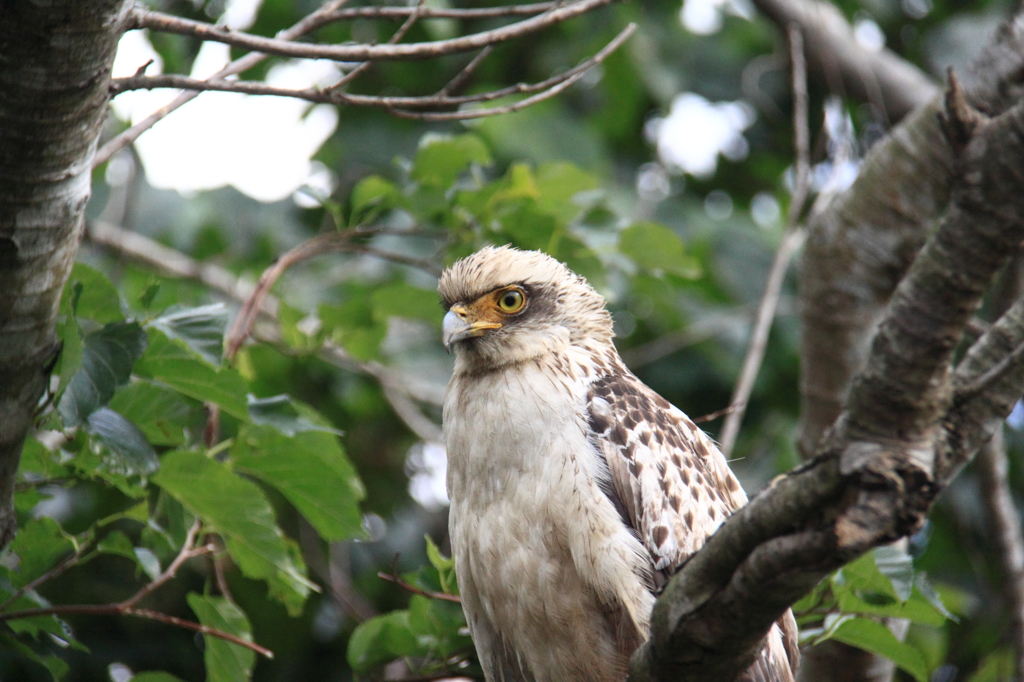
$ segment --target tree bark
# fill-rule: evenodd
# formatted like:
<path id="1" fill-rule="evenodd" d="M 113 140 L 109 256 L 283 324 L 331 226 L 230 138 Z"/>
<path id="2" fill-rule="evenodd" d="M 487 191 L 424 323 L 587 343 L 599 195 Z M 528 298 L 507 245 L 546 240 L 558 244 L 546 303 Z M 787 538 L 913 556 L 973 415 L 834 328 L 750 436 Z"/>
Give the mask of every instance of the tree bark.
<path id="1" fill-rule="evenodd" d="M 90 195 L 91 163 L 106 110 L 110 70 L 131 0 L 55 0 L 47 3 L 23 0 L 0 5 L 0 292 L 0 393 L 0 547 L 7 545 L 17 531 L 13 503 L 14 480 L 23 442 L 49 380 L 50 371 L 60 351 L 55 329 L 60 294 L 70 272 L 81 239 L 85 207 Z"/>

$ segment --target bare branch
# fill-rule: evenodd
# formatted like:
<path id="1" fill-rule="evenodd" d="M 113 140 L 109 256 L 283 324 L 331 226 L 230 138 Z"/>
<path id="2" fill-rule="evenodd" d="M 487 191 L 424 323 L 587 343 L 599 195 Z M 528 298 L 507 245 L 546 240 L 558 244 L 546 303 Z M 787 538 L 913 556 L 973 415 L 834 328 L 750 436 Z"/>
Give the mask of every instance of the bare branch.
<path id="1" fill-rule="evenodd" d="M 321 89 L 293 89 L 276 87 L 255 81 L 204 80 L 178 75 L 138 76 L 112 80 L 112 91 L 116 93 L 136 89 L 175 88 L 186 90 L 232 92 L 254 95 L 290 97 L 310 102 L 383 108 L 400 117 L 427 120 L 463 120 L 516 111 L 558 94 L 581 77 L 589 69 L 602 62 L 636 30 L 636 24 L 630 24 L 600 51 L 574 68 L 541 82 L 530 84 L 521 83 L 496 90 L 465 96 L 452 96 L 448 85 L 436 94 L 424 96 L 379 96 L 351 94 L 337 91 L 337 84 Z M 491 101 L 509 96 L 536 93 L 513 104 L 493 108 L 437 113 L 410 112 L 409 108 L 446 108 Z"/>
<path id="2" fill-rule="evenodd" d="M 199 91 L 188 91 L 180 94 L 172 101 L 144 119 L 105 143 L 97 150 L 92 162 L 93 168 L 107 161 L 117 151 L 131 144 L 144 132 L 168 115 L 197 96 Z M 276 37 L 280 40 L 294 40 L 329 22 L 327 17 L 342 6 L 347 0 L 330 0 L 319 9 L 305 17 L 290 28 L 280 31 Z M 218 80 L 246 71 L 265 59 L 266 55 L 253 53 L 235 60 L 211 76 L 209 80 Z"/>
<path id="3" fill-rule="evenodd" d="M 727 459 L 731 455 L 754 384 L 766 351 L 769 334 L 781 294 L 782 283 L 792 257 L 803 241 L 804 233 L 798 226 L 801 214 L 810 192 L 810 175 L 807 74 L 802 35 L 798 26 L 792 23 L 788 31 L 792 69 L 793 117 L 795 148 L 795 176 L 794 191 L 788 211 L 786 232 L 775 254 L 754 323 L 750 340 L 739 377 L 730 402 L 736 408 L 727 414 L 720 437 L 720 448 Z"/>
<path id="4" fill-rule="evenodd" d="M 982 503 L 1002 569 L 1002 592 L 1007 600 L 1012 622 L 1012 644 L 1015 651 L 1015 664 L 1018 681 L 1024 673 L 1024 540 L 1020 521 L 1009 484 L 1007 453 L 1000 429 L 979 452 L 975 466 L 982 490 Z"/>
<path id="5" fill-rule="evenodd" d="M 213 636 L 249 649 L 269 659 L 273 659 L 274 655 L 272 651 L 255 643 L 224 631 L 194 622 L 147 609 L 124 607 L 118 603 L 99 605 L 66 605 L 19 610 L 0 614 L 0 622 L 12 620 L 50 615 L 60 616 L 75 615 L 110 615 L 133 616 L 177 626 L 203 634 Z"/>
<path id="6" fill-rule="evenodd" d="M 456 38 L 422 43 L 372 45 L 364 44 L 331 45 L 296 42 L 288 39 L 268 38 L 227 30 L 223 27 L 136 8 L 136 25 L 153 30 L 192 36 L 264 54 L 295 58 L 326 59 L 342 62 L 422 59 L 477 50 L 487 46 L 520 38 L 574 18 L 610 3 L 613 0 L 580 0 L 570 3 L 559 3 L 541 14 L 503 27 Z"/>
<path id="7" fill-rule="evenodd" d="M 809 64 L 818 78 L 827 82 L 834 91 L 843 91 L 859 101 L 868 101 L 880 107 L 890 121 L 898 122 L 914 109 L 934 99 L 940 92 L 933 80 L 914 65 L 887 49 L 875 52 L 865 49 L 855 39 L 850 25 L 834 5 L 816 0 L 754 0 L 755 6 L 785 32 L 794 24 L 798 26 L 805 39 Z M 840 82 L 833 81 L 837 75 Z"/>
<path id="8" fill-rule="evenodd" d="M 395 573 L 389 574 L 382 572 L 378 572 L 378 577 L 384 580 L 394 583 L 400 587 L 412 593 L 434 599 L 449 601 L 456 603 L 461 603 L 461 598 L 457 595 L 431 591 L 422 589 L 405 581 Z"/>
<path id="9" fill-rule="evenodd" d="M 954 170 L 953 155 L 939 122 L 940 102 L 939 97 L 904 120 L 888 137 L 876 144 L 863 162 L 856 183 L 809 219 L 809 233 L 800 266 L 801 324 L 801 416 L 799 449 L 805 457 L 815 452 L 821 436 L 840 414 L 851 379 L 863 364 L 872 330 L 884 313 L 887 302 L 948 201 Z M 1008 93 L 1020 93 L 1019 74 L 1024 64 L 1024 12 L 1005 24 L 964 73 L 964 91 L 972 105 L 995 114 L 1007 109 Z"/>
<path id="10" fill-rule="evenodd" d="M 200 520 L 196 519 L 189 531 L 183 544 L 176 557 L 161 574 L 145 585 L 134 594 L 121 602 L 101 605 L 65 605 L 0 612 L 0 622 L 49 615 L 59 616 L 84 614 L 134 616 L 162 622 L 220 638 L 252 650 L 268 658 L 273 658 L 273 652 L 255 643 L 220 630 L 155 611 L 136 608 L 137 603 L 175 577 L 176 573 L 188 559 L 207 554 L 216 548 L 209 545 L 196 547 L 195 543 L 201 528 Z M 57 575 L 76 563 L 82 555 L 80 550 L 33 583 L 37 584 Z M 18 595 L 13 595 L 0 609 L 10 604 Z M 26 585 L 22 592 L 32 588 Z"/>
<path id="11" fill-rule="evenodd" d="M 946 479 L 947 451 L 971 456 L 956 429 L 951 363 L 954 349 L 995 274 L 1024 239 L 1024 199 L 1019 191 L 1024 165 L 1024 104 L 980 127 L 964 151 L 961 173 L 949 211 L 900 284 L 875 337 L 866 368 L 853 384 L 846 409 L 812 460 L 774 482 L 731 517 L 671 581 L 655 606 L 651 642 L 635 655 L 632 669 L 640 680 L 698 680 L 731 679 L 743 671 L 761 645 L 763 635 L 792 602 L 831 571 L 871 548 L 910 534 L 918 528 Z M 986 424 L 1003 419 L 1013 403 L 995 400 L 977 408 L 976 422 Z M 975 346 L 981 345 L 1004 324 L 1005 315 Z"/>
<path id="12" fill-rule="evenodd" d="M 196 541 L 202 525 L 200 519 L 196 518 L 188 532 L 182 547 L 178 554 L 163 572 L 133 595 L 119 604 L 123 608 L 128 609 L 132 608 L 139 602 L 154 591 L 176 576 L 177 572 L 186 561 L 194 557 L 209 554 L 215 550 L 214 545 L 207 545 L 196 547 Z"/>

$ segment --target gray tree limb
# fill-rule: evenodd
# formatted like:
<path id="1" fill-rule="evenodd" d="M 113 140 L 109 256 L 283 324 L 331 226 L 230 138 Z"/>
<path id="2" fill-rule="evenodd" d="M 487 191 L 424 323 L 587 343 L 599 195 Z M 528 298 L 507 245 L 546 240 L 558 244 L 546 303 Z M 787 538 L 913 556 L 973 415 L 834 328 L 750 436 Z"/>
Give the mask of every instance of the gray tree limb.
<path id="1" fill-rule="evenodd" d="M 871 346 L 865 366 L 853 383 L 846 406 L 808 463 L 781 477 L 728 520 L 672 580 L 655 607 L 651 639 L 634 657 L 631 680 L 733 680 L 753 659 L 769 627 L 791 603 L 830 572 L 872 548 L 902 538 L 917 530 L 954 468 L 949 463 L 969 459 L 1008 412 L 1024 386 L 1019 362 L 1006 364 L 1005 371 L 969 400 L 956 402 L 959 373 L 975 378 L 997 363 L 995 347 L 1015 349 L 1022 340 L 1009 312 L 967 353 L 972 365 L 953 371 L 953 351 L 998 269 L 1017 251 L 1024 237 L 1024 199 L 1019 191 L 1024 165 L 1024 108 L 1024 103 L 974 128 L 963 146 L 949 210 L 898 286 Z"/>
<path id="2" fill-rule="evenodd" d="M 875 52 L 867 50 L 856 41 L 851 27 L 838 8 L 830 3 L 817 0 L 754 0 L 754 5 L 785 33 L 793 25 L 798 26 L 805 39 L 808 65 L 813 76 L 827 83 L 833 91 L 847 95 L 858 101 L 867 101 L 879 107 L 889 121 L 898 122 L 912 111 L 935 98 L 940 91 L 933 79 L 911 63 L 886 48 Z"/>
<path id="3" fill-rule="evenodd" d="M 91 160 L 106 111 L 108 80 L 116 46 L 131 3 L 127 0 L 55 0 L 49 3 L 4 2 L 0 24 L 0 288 L 5 292 L 0 305 L 0 449 L 0 546 L 5 546 L 14 536 L 13 486 L 24 437 L 32 423 L 37 404 L 47 386 L 51 367 L 60 351 L 54 329 L 60 295 L 73 262 L 82 233 L 84 208 L 90 196 Z"/>

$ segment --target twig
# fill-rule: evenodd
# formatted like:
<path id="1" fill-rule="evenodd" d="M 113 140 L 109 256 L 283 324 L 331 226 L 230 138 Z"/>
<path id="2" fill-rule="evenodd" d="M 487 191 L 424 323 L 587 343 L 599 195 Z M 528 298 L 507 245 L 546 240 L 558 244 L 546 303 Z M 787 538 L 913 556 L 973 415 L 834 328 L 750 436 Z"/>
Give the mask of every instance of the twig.
<path id="1" fill-rule="evenodd" d="M 340 82 L 325 88 L 290 89 L 277 87 L 256 81 L 231 81 L 220 79 L 205 80 L 172 74 L 115 79 L 110 83 L 113 94 L 139 89 L 172 88 L 194 91 L 232 92 L 253 95 L 289 97 L 315 103 L 383 108 L 400 117 L 427 120 L 463 120 L 516 111 L 558 94 L 575 82 L 589 69 L 602 62 L 636 30 L 636 24 L 630 24 L 600 51 L 575 67 L 541 82 L 529 84 L 521 83 L 503 88 L 465 96 L 452 96 L 450 84 L 435 94 L 424 96 L 378 96 L 353 94 L 336 90 Z M 439 109 L 493 101 L 511 95 L 533 94 L 513 104 L 488 109 L 448 112 L 413 112 L 410 108 Z"/>
<path id="2" fill-rule="evenodd" d="M 0 613 L 0 622 L 49 615 L 59 616 L 84 614 L 97 615 L 101 614 L 134 616 L 171 624 L 220 638 L 250 649 L 268 658 L 273 658 L 273 652 L 261 646 L 226 632 L 197 623 L 147 609 L 136 609 L 136 604 L 175 577 L 176 573 L 187 560 L 214 551 L 215 547 L 211 545 L 196 547 L 195 542 L 201 528 L 201 521 L 197 518 L 188 532 L 180 551 L 167 569 L 128 598 L 118 603 L 95 605 L 65 605 L 35 608 Z M 82 554 L 77 553 L 50 571 L 23 588 L 21 593 L 57 575 L 76 563 Z M 21 595 L 16 592 L 0 609 L 4 608 Z"/>
<path id="3" fill-rule="evenodd" d="M 0 614 L 0 622 L 19 619 L 50 615 L 60 616 L 75 615 L 118 615 L 139 617 L 185 628 L 207 635 L 211 635 L 254 651 L 269 659 L 275 658 L 273 652 L 255 643 L 218 629 L 148 609 L 125 607 L 120 603 L 95 605 L 68 605 L 27 609 Z"/>
<path id="4" fill-rule="evenodd" d="M 539 15 L 498 28 L 456 38 L 420 43 L 372 45 L 366 44 L 330 45 L 298 42 L 285 38 L 267 38 L 236 31 L 227 31 L 215 25 L 144 10 L 137 10 L 137 24 L 153 30 L 192 36 L 264 54 L 295 58 L 324 59 L 342 62 L 422 59 L 477 50 L 486 46 L 520 38 L 574 18 L 610 3 L 613 0 L 580 0 L 567 4 L 559 3 Z"/>
<path id="5" fill-rule="evenodd" d="M 92 162 L 93 168 L 107 161 L 117 151 L 131 144 L 144 132 L 175 110 L 198 96 L 199 91 L 188 91 L 180 94 L 173 100 L 131 127 L 114 137 L 97 150 Z M 279 32 L 276 37 L 281 40 L 294 40 L 318 28 L 328 22 L 327 17 L 333 12 L 338 11 L 347 0 L 332 0 L 291 27 Z M 241 73 L 253 67 L 266 58 L 265 54 L 252 53 L 244 56 L 232 62 L 209 78 L 212 81 Z M 137 19 L 137 13 L 144 10 L 135 9 L 132 16 Z"/>
<path id="6" fill-rule="evenodd" d="M 434 599 L 444 600 L 456 603 L 461 603 L 461 598 L 458 596 L 440 592 L 436 592 L 419 588 L 403 580 L 395 574 L 390 574 L 380 571 L 377 574 L 379 578 L 391 582 L 412 593 Z"/>
<path id="7" fill-rule="evenodd" d="M 422 15 L 421 13 L 424 8 L 424 0 L 420 0 L 416 6 L 396 32 L 392 35 L 387 44 L 397 44 L 407 33 Z M 353 80 L 370 67 L 374 63 L 370 59 L 359 64 L 342 77 L 328 89 L 333 90 L 339 89 Z"/>
<path id="8" fill-rule="evenodd" d="M 1024 542 L 1021 525 L 1008 481 L 1008 459 L 1001 429 L 993 437 L 978 453 L 976 466 L 982 491 L 983 506 L 1003 571 L 1003 593 L 1008 602 L 1012 623 L 1012 637 L 1015 654 L 1016 680 L 1024 680 Z"/>
<path id="9" fill-rule="evenodd" d="M 691 418 L 691 421 L 696 424 L 702 423 L 714 420 L 720 417 L 731 413 L 740 408 L 742 405 L 729 405 L 729 406 L 699 417 Z"/>
<path id="10" fill-rule="evenodd" d="M 140 601 L 174 577 L 181 566 L 189 559 L 212 552 L 215 548 L 211 545 L 196 547 L 195 543 L 201 528 L 201 519 L 196 518 L 188 532 L 182 547 L 178 554 L 164 572 L 143 587 L 132 596 L 120 603 L 122 608 L 132 608 Z"/>
<path id="11" fill-rule="evenodd" d="M 194 280 L 242 304 L 252 296 L 255 285 L 240 278 L 221 266 L 197 261 L 182 253 L 142 235 L 109 223 L 94 221 L 89 224 L 87 238 L 99 246 L 110 249 L 122 257 L 137 262 L 166 276 Z M 417 401 L 439 406 L 443 399 L 443 388 L 434 388 L 412 376 L 402 375 L 376 361 L 363 362 L 354 360 L 342 348 L 327 342 L 318 352 L 318 356 L 327 363 L 346 370 L 363 373 L 404 393 Z M 270 321 L 277 322 L 278 300 L 271 294 L 266 294 L 259 307 L 260 314 Z M 284 344 L 274 327 L 275 331 L 257 334 L 262 341 L 279 346 Z M 382 228 L 362 228 L 357 230 L 359 235 L 405 233 Z"/>
<path id="12" fill-rule="evenodd" d="M 733 450 L 747 405 L 766 350 L 769 333 L 778 303 L 785 274 L 792 256 L 803 240 L 804 232 L 799 227 L 799 219 L 808 196 L 810 171 L 809 152 L 807 77 L 802 35 L 799 28 L 794 24 L 789 27 L 789 39 L 791 56 L 796 163 L 793 194 L 787 215 L 787 228 L 773 260 L 756 318 L 741 372 L 730 403 L 738 407 L 726 417 L 720 437 L 720 447 L 727 459 Z"/>
<path id="13" fill-rule="evenodd" d="M 434 274 L 439 274 L 439 269 L 433 262 L 378 250 L 369 246 L 352 243 L 351 239 L 358 235 L 350 232 L 336 233 L 332 232 L 319 235 L 291 249 L 279 258 L 264 271 L 252 292 L 245 302 L 228 334 L 225 349 L 225 360 L 232 362 L 238 350 L 250 334 L 257 315 L 261 311 L 264 299 L 285 270 L 298 263 L 316 256 L 331 252 L 348 252 L 379 257 L 397 263 L 422 268 Z"/>
<path id="14" fill-rule="evenodd" d="M 7 608 L 28 592 L 56 577 L 60 575 L 73 566 L 77 565 L 85 553 L 89 544 L 83 544 L 72 554 L 67 557 L 61 562 L 40 576 L 18 589 L 6 600 L 0 606 L 0 613 Z"/>

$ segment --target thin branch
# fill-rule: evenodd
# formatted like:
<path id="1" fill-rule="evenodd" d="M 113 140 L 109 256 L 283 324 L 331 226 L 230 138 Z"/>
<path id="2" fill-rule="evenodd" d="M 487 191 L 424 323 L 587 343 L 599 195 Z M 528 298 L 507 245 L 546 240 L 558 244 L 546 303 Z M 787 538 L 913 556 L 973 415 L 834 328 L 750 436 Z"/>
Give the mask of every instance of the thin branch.
<path id="1" fill-rule="evenodd" d="M 94 243 L 166 276 L 194 280 L 241 304 L 249 300 L 255 289 L 255 285 L 240 278 L 221 266 L 200 262 L 142 235 L 109 223 L 96 221 L 89 223 L 87 238 Z M 342 348 L 327 342 L 317 353 L 324 362 L 348 371 L 363 373 L 404 393 L 419 402 L 440 406 L 443 401 L 443 387 L 430 385 L 412 376 L 400 374 L 376 361 L 363 362 L 354 360 Z M 284 345 L 276 328 L 279 304 L 273 294 L 266 294 L 259 307 L 260 314 L 275 324 L 275 329 L 258 333 L 260 340 L 280 347 Z M 357 234 L 392 234 L 397 232 L 384 228 L 359 228 Z"/>
<path id="2" fill-rule="evenodd" d="M 418 13 L 422 18 L 435 19 L 439 18 L 467 20 L 516 16 L 533 16 L 553 9 L 564 3 L 558 2 L 545 2 L 541 3 L 483 8 L 453 8 L 425 7 Z M 359 18 L 374 19 L 401 19 L 417 11 L 412 7 L 359 7 L 355 8 L 337 10 L 326 15 L 324 23 L 346 21 Z"/>
<path id="3" fill-rule="evenodd" d="M 608 4 L 613 0 L 581 0 L 567 4 L 559 3 L 539 15 L 495 29 L 450 39 L 419 43 L 370 45 L 366 44 L 331 45 L 296 42 L 288 39 L 268 38 L 227 30 L 223 27 L 141 9 L 134 10 L 141 15 L 136 20 L 139 26 L 158 31 L 192 36 L 268 55 L 294 58 L 325 59 L 342 62 L 402 60 L 424 59 L 476 50 L 487 46 L 521 38 L 549 27 L 569 20 Z"/>
<path id="4" fill-rule="evenodd" d="M 799 220 L 810 191 L 810 171 L 808 117 L 807 74 L 802 35 L 797 24 L 791 24 L 788 30 L 792 70 L 793 116 L 795 147 L 795 175 L 793 196 L 787 213 L 787 229 L 774 257 L 754 324 L 740 376 L 729 404 L 737 406 L 726 418 L 720 437 L 720 447 L 727 459 L 732 453 L 754 384 L 766 351 L 768 338 L 779 300 L 785 275 L 792 257 L 803 241 L 804 231 L 799 228 Z"/>
<path id="5" fill-rule="evenodd" d="M 407 33 L 421 16 L 424 8 L 424 0 L 419 0 L 416 6 L 399 28 L 386 43 L 393 45 L 398 43 Z M 342 77 L 328 89 L 336 90 L 341 88 L 353 80 L 368 69 L 374 63 L 368 60 L 359 64 Z"/>
<path id="6" fill-rule="evenodd" d="M 93 168 L 107 161 L 117 151 L 131 144 L 143 133 L 172 112 L 198 96 L 199 91 L 186 91 L 178 95 L 175 99 L 108 141 L 99 148 L 94 156 L 92 163 Z M 339 10 L 347 0 L 331 0 L 316 11 L 308 15 L 291 27 L 279 32 L 275 38 L 282 40 L 294 40 L 327 23 L 327 17 L 332 13 Z M 209 80 L 213 81 L 241 73 L 255 66 L 268 56 L 264 54 L 253 53 L 244 56 L 230 63 L 225 67 L 211 76 Z"/>
<path id="7" fill-rule="evenodd" d="M 443 600 L 461 604 L 461 598 L 456 595 L 422 589 L 405 581 L 395 574 L 389 574 L 381 571 L 377 573 L 378 577 L 384 580 L 391 582 L 408 591 L 415 594 L 433 599 Z"/>
<path id="8" fill-rule="evenodd" d="M 114 615 L 139 617 L 185 628 L 206 635 L 213 636 L 249 649 L 269 659 L 273 659 L 274 655 L 272 651 L 255 643 L 221 630 L 152 610 L 126 607 L 119 603 L 101 605 L 68 605 L 27 609 L 0 614 L 0 622 L 19 619 L 51 615 L 59 616 L 80 615 Z"/>
<path id="9" fill-rule="evenodd" d="M 841 90 L 859 101 L 867 101 L 879 106 L 887 120 L 897 122 L 914 109 L 932 100 L 940 91 L 934 81 L 916 66 L 888 49 L 872 52 L 861 46 L 856 40 L 851 26 L 839 9 L 830 3 L 817 0 L 754 0 L 754 5 L 783 31 L 789 31 L 791 26 L 797 25 L 805 38 L 808 59 L 812 68 L 835 90 Z M 839 82 L 832 82 L 837 75 Z"/>
<path id="10" fill-rule="evenodd" d="M 740 405 L 729 405 L 729 406 L 707 414 L 695 418 L 691 418 L 691 421 L 696 424 L 712 421 L 722 416 L 727 415 L 740 408 Z"/>
<path id="11" fill-rule="evenodd" d="M 9 607 L 26 593 L 55 578 L 79 563 L 89 544 L 83 544 L 74 552 L 54 567 L 15 591 L 11 596 L 0 605 L 0 613 Z"/>
<path id="12" fill-rule="evenodd" d="M 250 334 L 257 315 L 261 309 L 265 298 L 284 271 L 296 264 L 310 258 L 332 252 L 348 252 L 378 257 L 400 264 L 423 268 L 435 275 L 439 274 L 439 269 L 434 262 L 381 251 L 369 246 L 351 242 L 352 238 L 358 236 L 355 232 L 321 234 L 294 247 L 279 258 L 263 272 L 252 293 L 245 302 L 228 334 L 225 347 L 225 359 L 230 363 Z"/>
<path id="13" fill-rule="evenodd" d="M 1008 480 L 1008 458 L 1001 430 L 979 451 L 975 465 L 982 491 L 982 505 L 1002 569 L 1002 592 L 1008 603 L 1012 624 L 1012 640 L 1015 653 L 1016 681 L 1024 680 L 1024 541 L 1021 524 Z"/>
<path id="14" fill-rule="evenodd" d="M 960 159 L 962 168 L 950 208 L 898 287 L 879 326 L 866 365 L 852 385 L 846 407 L 809 462 L 779 478 L 728 519 L 669 582 L 653 609 L 651 640 L 633 656 L 630 678 L 638 680 L 734 680 L 762 647 L 765 633 L 793 602 L 829 572 L 874 547 L 908 536 L 919 528 L 948 477 L 952 457 L 971 457 L 970 445 L 983 443 L 1009 411 L 1024 382 L 1023 372 L 998 383 L 999 393 L 984 404 L 975 402 L 974 423 L 957 422 L 957 405 L 950 409 L 953 386 L 951 363 L 963 332 L 999 270 L 1024 241 L 1024 196 L 1022 192 L 1024 108 L 1021 104 L 978 129 Z M 992 335 L 1011 326 L 1006 320 L 1011 308 L 969 352 L 964 360 L 975 371 L 994 362 L 992 355 L 979 362 L 977 346 L 994 343 Z M 1017 345 L 1006 334 L 1001 345 L 1007 352 Z M 1017 319 L 1014 328 L 1024 330 L 1024 320 Z"/>
<path id="15" fill-rule="evenodd" d="M 400 117 L 424 120 L 463 120 L 516 111 L 559 94 L 583 75 L 589 69 L 602 62 L 636 30 L 636 24 L 630 24 L 596 54 L 573 68 L 541 82 L 530 84 L 521 83 L 491 91 L 465 96 L 451 96 L 447 86 L 434 95 L 420 96 L 378 96 L 354 94 L 337 91 L 337 84 L 323 88 L 293 89 L 276 87 L 257 81 L 204 80 L 173 74 L 133 77 L 111 80 L 112 93 L 138 89 L 175 88 L 184 90 L 230 92 L 252 95 L 288 97 L 316 103 L 383 108 Z M 513 104 L 487 109 L 434 113 L 413 112 L 410 108 L 439 109 L 492 101 L 509 96 L 536 93 Z"/>
<path id="16" fill-rule="evenodd" d="M 136 604 L 175 577 L 176 573 L 187 560 L 212 552 L 216 548 L 208 544 L 196 548 L 195 543 L 201 528 L 201 521 L 197 518 L 188 532 L 180 551 L 167 569 L 128 598 L 120 602 L 102 605 L 65 605 L 35 608 L 0 613 L 0 622 L 49 615 L 61 616 L 86 614 L 91 615 L 116 615 L 140 617 L 186 628 L 208 635 L 214 636 L 250 649 L 268 658 L 273 658 L 273 652 L 257 644 L 220 630 L 155 611 L 136 608 Z M 22 589 L 22 593 L 64 571 L 79 560 L 82 553 L 77 553 Z M 0 609 L 4 608 L 21 595 L 16 592 Z"/>

